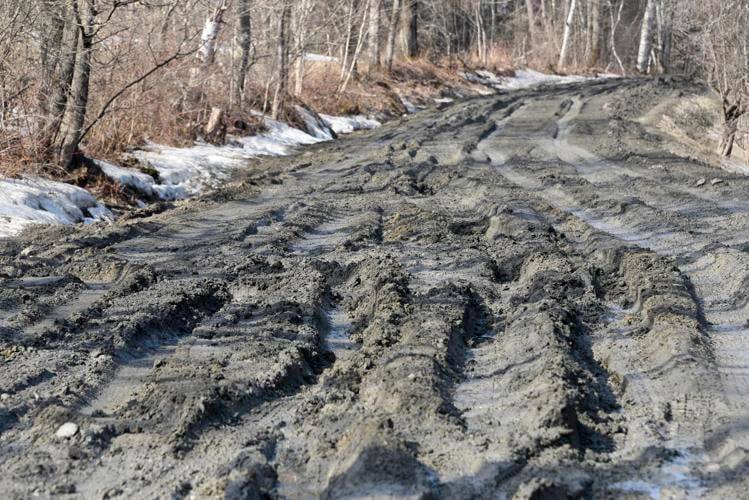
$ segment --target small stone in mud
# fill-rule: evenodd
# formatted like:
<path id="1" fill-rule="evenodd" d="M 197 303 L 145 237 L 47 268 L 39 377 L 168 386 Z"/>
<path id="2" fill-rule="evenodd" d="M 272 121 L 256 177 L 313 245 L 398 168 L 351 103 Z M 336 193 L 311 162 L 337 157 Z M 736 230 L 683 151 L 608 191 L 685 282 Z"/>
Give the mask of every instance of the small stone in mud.
<path id="1" fill-rule="evenodd" d="M 1 394 L 0 395 L 0 401 L 5 402 L 10 398 L 10 395 L 7 393 L 3 393 Z"/>
<path id="2" fill-rule="evenodd" d="M 700 178 L 696 183 L 696 187 L 700 187 L 706 184 L 706 182 L 707 182 L 705 178 Z"/>
<path id="3" fill-rule="evenodd" d="M 716 185 L 720 184 L 724 182 L 723 180 L 718 178 L 715 178 L 711 180 L 711 185 L 715 186 Z"/>
<path id="4" fill-rule="evenodd" d="M 63 439 L 73 437 L 77 433 L 79 428 L 77 424 L 71 422 L 67 422 L 59 427 L 55 434 L 59 438 Z"/>

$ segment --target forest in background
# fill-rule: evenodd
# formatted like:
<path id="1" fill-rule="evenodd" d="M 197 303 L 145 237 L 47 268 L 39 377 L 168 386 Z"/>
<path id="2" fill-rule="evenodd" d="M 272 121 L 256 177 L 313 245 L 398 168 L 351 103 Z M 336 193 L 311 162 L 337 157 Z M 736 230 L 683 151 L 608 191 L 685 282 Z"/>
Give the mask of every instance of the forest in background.
<path id="1" fill-rule="evenodd" d="M 143 0 L 4 0 L 0 5 L 0 164 L 6 176 L 32 170 L 53 174 L 73 170 L 84 155 L 112 158 L 146 140 L 178 145 L 201 139 L 221 144 L 228 130 L 248 133 L 263 126 L 255 111 L 293 122 L 293 104 L 303 103 L 315 111 L 335 114 L 398 113 L 393 90 L 415 81 L 439 86 L 438 80 L 469 68 L 508 74 L 520 66 L 556 73 L 678 74 L 701 80 L 716 90 L 723 100 L 721 154 L 730 156 L 736 140 L 745 145 L 749 129 L 746 118 L 749 89 L 749 0 Z"/>

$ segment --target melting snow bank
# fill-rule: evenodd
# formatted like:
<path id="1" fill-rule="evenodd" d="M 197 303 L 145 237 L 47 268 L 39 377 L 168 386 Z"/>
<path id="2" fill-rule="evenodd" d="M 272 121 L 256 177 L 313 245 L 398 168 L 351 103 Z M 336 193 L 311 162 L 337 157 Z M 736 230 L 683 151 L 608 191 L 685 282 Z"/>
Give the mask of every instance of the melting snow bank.
<path id="1" fill-rule="evenodd" d="M 72 185 L 33 177 L 21 179 L 10 179 L 0 178 L 0 237 L 9 237 L 19 233 L 28 226 L 34 224 L 61 224 L 90 223 L 103 220 L 112 221 L 115 216 L 88 191 Z"/>
<path id="2" fill-rule="evenodd" d="M 256 136 L 230 137 L 227 145 L 221 147 L 200 142 L 189 148 L 168 147 L 151 143 L 129 155 L 158 171 L 158 181 L 150 175 L 136 169 L 124 168 L 99 160 L 94 161 L 105 176 L 151 199 L 174 200 L 187 198 L 208 189 L 217 187 L 228 180 L 238 170 L 247 166 L 247 160 L 263 156 L 283 156 L 291 154 L 296 146 L 313 144 L 333 139 L 333 135 L 322 127 L 328 127 L 337 134 L 346 134 L 358 130 L 378 127 L 380 123 L 362 116 L 345 117 L 321 116 L 322 123 L 319 131 L 313 130 L 313 135 L 265 117 L 267 131 Z M 115 215 L 87 191 L 68 184 L 37 178 L 28 177 L 20 180 L 0 178 L 0 237 L 14 236 L 30 224 L 59 224 L 90 223 L 101 220 L 112 221 Z"/>
<path id="3" fill-rule="evenodd" d="M 497 90 L 515 90 L 524 89 L 543 84 L 563 84 L 579 82 L 591 79 L 593 77 L 583 76 L 565 76 L 546 74 L 529 69 L 524 69 L 515 71 L 515 76 L 511 77 L 501 77 L 489 71 L 481 70 L 463 73 L 463 77 L 467 80 L 473 83 L 478 83 L 485 86 L 491 87 Z M 604 78 L 618 77 L 618 75 L 599 75 Z"/>
<path id="4" fill-rule="evenodd" d="M 171 147 L 150 143 L 143 149 L 134 152 L 130 155 L 158 172 L 161 185 L 156 185 L 155 180 L 151 179 L 155 194 L 160 198 L 170 200 L 186 198 L 197 194 L 207 189 L 216 188 L 228 180 L 234 172 L 247 165 L 248 160 L 261 156 L 287 156 L 295 146 L 314 144 L 323 140 L 275 120 L 265 119 L 268 131 L 255 136 L 241 137 L 230 137 L 227 145 L 217 146 L 205 143 L 198 143 L 191 147 L 185 148 Z M 138 181 L 126 180 L 125 184 L 146 194 L 150 194 L 148 189 L 141 191 Z"/>
<path id="5" fill-rule="evenodd" d="M 367 130 L 374 129 L 382 125 L 380 122 L 362 115 L 346 117 L 339 117 L 327 115 L 320 115 L 324 122 L 337 134 L 347 134 L 352 133 L 358 130 Z"/>
<path id="6" fill-rule="evenodd" d="M 124 168 L 117 166 L 101 160 L 95 160 L 96 165 L 100 168 L 103 174 L 123 186 L 128 186 L 141 193 L 151 198 L 170 199 L 175 199 L 181 197 L 181 191 L 173 186 L 157 184 L 154 178 L 150 175 L 134 169 Z"/>
<path id="7" fill-rule="evenodd" d="M 158 172 L 160 185 L 150 176 L 134 170 L 110 166 L 102 169 L 107 176 L 148 196 L 168 200 L 183 199 L 197 194 L 207 189 L 215 188 L 229 180 L 233 173 L 247 165 L 247 160 L 263 156 L 283 156 L 291 154 L 295 147 L 332 140 L 334 136 L 324 129 L 325 124 L 337 134 L 344 134 L 377 127 L 380 123 L 362 116 L 346 117 L 321 116 L 322 124 L 313 116 L 302 114 L 312 134 L 300 130 L 278 121 L 265 118 L 266 132 L 254 136 L 240 137 L 230 137 L 227 145 L 222 146 L 200 143 L 188 148 L 177 148 L 150 143 L 143 149 L 134 152 L 130 155 Z"/>

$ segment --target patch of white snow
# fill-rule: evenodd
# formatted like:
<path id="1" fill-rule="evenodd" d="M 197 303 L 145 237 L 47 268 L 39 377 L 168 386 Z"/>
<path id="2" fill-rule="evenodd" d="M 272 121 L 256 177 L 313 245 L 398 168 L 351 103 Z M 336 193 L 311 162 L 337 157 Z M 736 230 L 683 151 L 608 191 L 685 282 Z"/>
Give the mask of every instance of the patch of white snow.
<path id="1" fill-rule="evenodd" d="M 320 115 L 321 117 L 332 130 L 337 134 L 348 134 L 358 130 L 368 130 L 380 127 L 381 123 L 378 121 L 362 115 L 348 116 L 342 116 Z"/>
<path id="2" fill-rule="evenodd" d="M 95 162 L 106 176 L 124 186 L 128 186 L 140 193 L 148 197 L 169 200 L 177 199 L 181 197 L 181 190 L 173 186 L 158 184 L 152 176 L 138 170 L 120 167 L 101 160 L 95 160 Z"/>
<path id="3" fill-rule="evenodd" d="M 195 195 L 207 189 L 215 188 L 228 180 L 238 170 L 246 166 L 249 159 L 261 156 L 282 156 L 290 154 L 294 147 L 322 142 L 323 140 L 270 118 L 265 118 L 266 132 L 255 136 L 241 137 L 230 137 L 227 146 L 216 146 L 205 143 L 196 143 L 193 147 L 183 148 L 171 147 L 150 143 L 144 148 L 131 154 L 135 158 L 155 169 L 159 174 L 162 184 L 157 190 L 157 194 L 167 199 L 179 199 Z"/>
<path id="4" fill-rule="evenodd" d="M 9 237 L 17 234 L 27 227 L 34 224 L 60 224 L 91 223 L 99 221 L 112 221 L 115 216 L 88 191 L 72 185 L 34 177 L 27 177 L 20 179 L 0 178 L 0 237 Z"/>
<path id="5" fill-rule="evenodd" d="M 567 76 L 548 74 L 543 73 L 530 69 L 520 69 L 515 72 L 515 76 L 511 77 L 501 77 L 489 71 L 483 70 L 479 70 L 472 72 L 463 73 L 463 77 L 470 82 L 477 83 L 494 88 L 498 90 L 517 90 L 531 88 L 540 85 L 558 85 L 579 82 L 597 78 L 611 78 L 618 77 L 618 75 L 606 74 L 595 77 L 572 75 Z"/>
<path id="6" fill-rule="evenodd" d="M 540 72 L 529 69 L 517 70 L 514 77 L 506 78 L 502 78 L 497 88 L 511 90 L 524 89 L 543 84 L 551 84 L 555 85 L 585 81 L 590 78 L 583 76 L 565 76 L 545 74 Z"/>
<path id="7" fill-rule="evenodd" d="M 198 193 L 205 188 L 217 187 L 220 183 L 228 180 L 232 172 L 244 165 L 249 156 L 244 153 L 241 148 L 233 147 L 219 147 L 204 143 L 200 143 L 188 148 L 178 148 L 149 143 L 145 148 L 132 153 L 133 157 L 155 169 L 159 174 L 162 184 L 170 188 L 171 199 L 181 199 Z"/>
<path id="8" fill-rule="evenodd" d="M 305 61 L 324 62 L 338 62 L 338 58 L 336 57 L 326 55 L 310 53 L 305 53 L 304 57 Z"/>
<path id="9" fill-rule="evenodd" d="M 298 108 L 311 130 L 315 130 L 315 136 L 264 116 L 267 131 L 254 136 L 230 137 L 227 146 L 218 146 L 202 143 L 186 148 L 178 148 L 149 143 L 146 147 L 131 154 L 135 158 L 155 169 L 159 174 L 161 185 L 150 185 L 156 195 L 164 199 L 179 199 L 195 195 L 207 189 L 215 188 L 228 180 L 238 170 L 247 166 L 247 160 L 262 156 L 283 156 L 291 154 L 296 147 L 332 140 L 332 134 L 321 127 L 315 117 L 302 108 Z M 381 125 L 378 121 L 361 116 L 339 117 L 321 115 L 324 123 L 337 133 L 345 134 L 361 129 L 370 129 Z M 110 168 L 111 175 L 134 187 L 148 180 L 139 173 L 133 178 L 127 177 L 134 171 L 124 169 L 114 170 Z M 148 186 L 142 185 L 144 193 L 148 193 Z"/>

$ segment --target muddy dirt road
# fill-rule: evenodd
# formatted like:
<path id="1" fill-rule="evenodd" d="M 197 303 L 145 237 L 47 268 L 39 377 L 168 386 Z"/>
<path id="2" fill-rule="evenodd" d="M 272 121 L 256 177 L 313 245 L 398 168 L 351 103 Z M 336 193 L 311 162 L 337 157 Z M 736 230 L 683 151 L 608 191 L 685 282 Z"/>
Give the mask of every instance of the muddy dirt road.
<path id="1" fill-rule="evenodd" d="M 643 117 L 677 104 L 695 89 L 687 84 L 620 80 L 592 82 L 475 99 L 428 111 L 341 142 L 310 148 L 294 158 L 260 162 L 250 176 L 212 196 L 170 210 L 142 212 L 111 227 L 57 228 L 0 244 L 0 490 L 10 497 L 185 498 L 441 497 L 446 498 L 734 498 L 746 495 L 749 429 L 749 180 L 701 163 Z"/>

